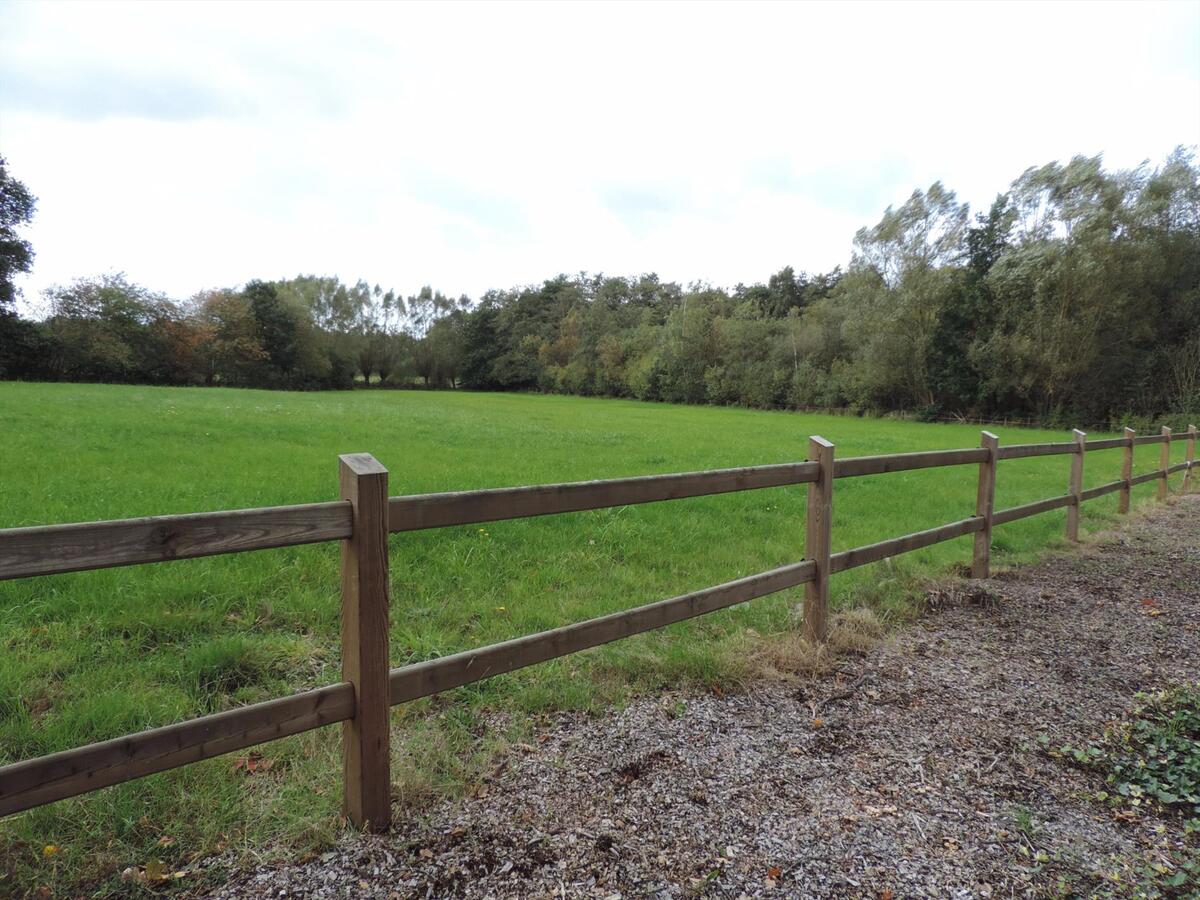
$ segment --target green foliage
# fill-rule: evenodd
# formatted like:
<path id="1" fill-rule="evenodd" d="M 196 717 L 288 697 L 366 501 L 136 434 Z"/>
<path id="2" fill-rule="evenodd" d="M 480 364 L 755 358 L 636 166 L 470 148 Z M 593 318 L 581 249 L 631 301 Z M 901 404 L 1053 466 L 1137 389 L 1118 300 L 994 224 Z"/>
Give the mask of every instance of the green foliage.
<path id="1" fill-rule="evenodd" d="M 1139 705 L 1130 719 L 1109 728 L 1100 740 L 1081 748 L 1065 747 L 1060 752 L 1077 764 L 1103 771 L 1112 791 L 1104 793 L 1099 799 L 1136 807 L 1149 802 L 1180 811 L 1187 819 L 1189 829 L 1200 831 L 1200 683 L 1178 687 L 1151 695 L 1139 695 Z"/>
<path id="2" fill-rule="evenodd" d="M 658 277 L 558 276 L 537 285 L 489 291 L 474 305 L 426 286 L 407 299 L 377 285 L 307 275 L 280 282 L 251 281 L 244 289 L 205 292 L 184 308 L 120 278 L 91 279 L 48 291 L 51 316 L 22 330 L 0 322 L 11 350 L 0 344 L 0 365 L 14 377 L 317 389 L 379 384 L 561 393 L 773 409 L 847 408 L 859 412 L 907 412 L 929 419 L 951 416 L 1036 419 L 1043 422 L 1108 428 L 1133 417 L 1184 424 L 1200 410 L 1200 172 L 1192 155 L 1181 148 L 1156 168 L 1106 172 L 1097 156 L 1028 169 L 975 220 L 954 193 L 937 181 L 856 234 L 850 269 L 812 275 L 785 266 L 762 283 L 725 289 L 661 282 Z"/>
<path id="3" fill-rule="evenodd" d="M 1125 816 L 1152 808 L 1182 817 L 1182 827 L 1174 839 L 1163 840 L 1155 851 L 1097 861 L 1095 867 L 1101 876 L 1086 890 L 1089 896 L 1146 898 L 1195 897 L 1200 880 L 1200 848 L 1196 845 L 1200 832 L 1200 682 L 1176 686 L 1156 693 L 1137 695 L 1137 706 L 1129 717 L 1108 727 L 1099 739 L 1082 747 L 1065 746 L 1051 754 L 1073 764 L 1103 774 L 1108 788 L 1093 795 L 1098 802 L 1123 809 Z M 1082 886 L 1078 875 L 1060 878 L 1059 888 L 1063 896 L 1080 896 Z M 1170 831 L 1162 824 L 1155 829 L 1158 834 Z"/>
<path id="4" fill-rule="evenodd" d="M 34 255 L 31 244 L 18 235 L 17 229 L 31 222 L 37 201 L 25 185 L 10 175 L 4 157 L 0 155 L 0 317 L 9 314 L 16 298 L 17 292 L 13 279 L 16 274 L 30 271 Z"/>

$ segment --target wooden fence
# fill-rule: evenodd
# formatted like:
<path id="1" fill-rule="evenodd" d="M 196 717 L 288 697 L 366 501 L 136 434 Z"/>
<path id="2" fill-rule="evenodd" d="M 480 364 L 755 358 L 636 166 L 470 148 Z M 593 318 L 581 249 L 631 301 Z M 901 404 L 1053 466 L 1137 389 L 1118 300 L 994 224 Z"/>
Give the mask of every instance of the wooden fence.
<path id="1" fill-rule="evenodd" d="M 1193 424 L 1186 433 L 1138 437 L 1129 429 L 1121 439 L 1090 440 L 1078 430 L 1068 442 L 1003 446 L 986 430 L 979 448 L 835 459 L 834 444 L 812 437 L 806 462 L 551 485 L 388 497 L 388 472 L 368 454 L 340 456 L 340 501 L 306 505 L 0 530 L 0 580 L 215 555 L 336 540 L 341 542 L 342 681 L 325 687 L 0 767 L 0 815 L 6 815 L 319 727 L 343 723 L 344 810 L 353 824 L 380 831 L 390 824 L 389 707 L 805 584 L 804 627 L 809 640 L 825 639 L 830 575 L 973 533 L 972 577 L 988 577 L 992 528 L 1065 506 L 1068 538 L 1077 540 L 1081 504 L 1118 490 L 1120 512 L 1128 512 L 1131 488 L 1156 479 L 1163 500 L 1171 473 L 1187 470 L 1183 491 L 1192 479 L 1197 433 Z M 389 607 L 388 534 L 807 483 L 806 559 L 765 572 L 632 609 L 396 669 L 389 668 L 388 625 Z M 947 525 L 832 554 L 831 517 L 835 479 L 967 464 L 980 466 L 975 515 Z M 1056 454 L 1071 455 L 1067 494 L 999 511 L 993 510 L 998 461 Z M 1121 479 L 1086 490 L 1081 489 L 1086 451 L 1124 447 Z M 1134 447 L 1160 443 L 1159 469 L 1133 478 Z M 1170 442 L 1187 440 L 1186 461 L 1170 466 Z"/>

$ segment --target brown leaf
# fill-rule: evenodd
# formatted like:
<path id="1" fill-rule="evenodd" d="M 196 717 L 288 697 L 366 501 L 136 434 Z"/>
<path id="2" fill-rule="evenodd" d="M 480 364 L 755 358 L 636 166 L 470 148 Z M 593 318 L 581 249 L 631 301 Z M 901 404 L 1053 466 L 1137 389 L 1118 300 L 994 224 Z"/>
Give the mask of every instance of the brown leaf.
<path id="1" fill-rule="evenodd" d="M 879 892 L 878 896 L 878 900 L 893 900 L 894 896 L 894 892 L 889 888 L 885 888 Z"/>
<path id="2" fill-rule="evenodd" d="M 269 771 L 275 763 L 275 759 L 264 759 L 259 753 L 252 753 L 247 756 L 239 757 L 235 760 L 234 771 L 243 771 L 247 774 L 254 774 Z"/>
<path id="3" fill-rule="evenodd" d="M 779 879 L 782 874 L 780 867 L 776 866 L 771 866 L 768 870 L 768 877 L 772 879 Z"/>

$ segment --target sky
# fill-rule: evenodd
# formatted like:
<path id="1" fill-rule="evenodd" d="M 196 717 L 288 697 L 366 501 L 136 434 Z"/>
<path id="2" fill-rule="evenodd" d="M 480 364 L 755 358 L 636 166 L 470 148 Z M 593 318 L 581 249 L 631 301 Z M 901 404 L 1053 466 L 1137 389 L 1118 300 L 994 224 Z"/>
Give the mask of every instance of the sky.
<path id="1" fill-rule="evenodd" d="M 312 273 L 366 280 L 410 295 L 426 283 L 452 295 L 538 282 L 561 272 L 658 273 L 665 279 L 725 286 L 762 281 L 785 265 L 822 272 L 849 260 L 854 232 L 939 178 L 980 212 L 1028 166 L 1101 153 L 1110 169 L 1159 162 L 1177 145 L 1200 145 L 1200 3 L 724 4 L 720 3 L 470 4 L 29 3 L 0 0 L 0 155 L 39 199 L 35 222 L 26 232 L 37 253 L 33 272 L 19 282 L 29 304 L 49 285 L 112 271 L 179 299 L 203 289 Z"/>

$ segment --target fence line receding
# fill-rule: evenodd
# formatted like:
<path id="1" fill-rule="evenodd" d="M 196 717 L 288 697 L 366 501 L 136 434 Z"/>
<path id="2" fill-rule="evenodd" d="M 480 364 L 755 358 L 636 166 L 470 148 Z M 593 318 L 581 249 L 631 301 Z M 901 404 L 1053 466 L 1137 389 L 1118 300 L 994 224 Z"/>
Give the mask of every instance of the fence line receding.
<path id="1" fill-rule="evenodd" d="M 811 437 L 808 460 L 785 464 L 537 486 L 387 497 L 387 471 L 367 453 L 340 456 L 340 501 L 280 507 L 0 530 L 0 580 L 191 558 L 337 540 L 341 542 L 342 681 L 332 685 L 0 767 L 0 816 L 9 814 L 331 724 L 343 723 L 343 808 L 354 825 L 380 830 L 390 825 L 389 707 L 804 585 L 804 631 L 811 641 L 825 640 L 831 575 L 960 537 L 974 535 L 971 577 L 988 578 L 993 528 L 1065 506 L 1068 539 L 1077 540 L 1081 504 L 1119 490 L 1118 512 L 1128 513 L 1131 488 L 1155 480 L 1159 500 L 1168 497 L 1168 476 L 1186 470 L 1182 491 L 1189 491 L 1196 462 L 1196 426 L 1184 433 L 1138 436 L 1128 428 L 1122 438 L 1091 440 L 1078 429 L 1067 442 L 1001 446 L 995 435 L 984 431 L 980 447 L 835 459 L 835 446 L 821 437 Z M 808 491 L 805 559 L 791 564 L 631 609 L 391 670 L 388 643 L 389 582 L 387 546 L 388 534 L 801 484 Z M 836 479 L 969 464 L 980 467 L 975 515 L 952 523 L 841 552 L 831 553 L 832 508 Z M 1000 510 L 993 509 L 999 461 L 1060 454 L 1071 456 L 1066 494 Z M 1123 448 L 1121 479 L 1083 490 L 1084 457 L 1090 451 Z M 1159 468 L 1133 477 L 1135 447 L 1160 444 Z M 1170 443 L 1186 440 L 1186 460 L 1170 465 Z"/>

